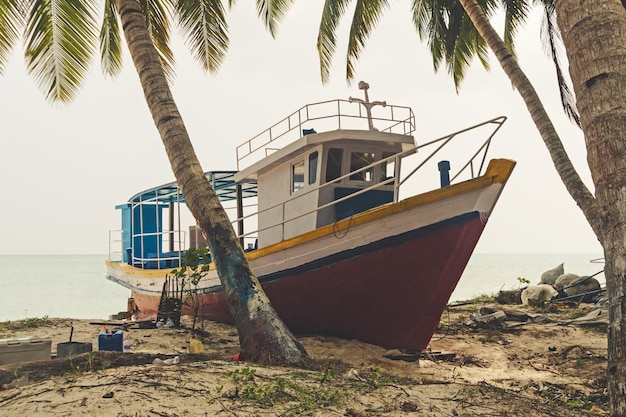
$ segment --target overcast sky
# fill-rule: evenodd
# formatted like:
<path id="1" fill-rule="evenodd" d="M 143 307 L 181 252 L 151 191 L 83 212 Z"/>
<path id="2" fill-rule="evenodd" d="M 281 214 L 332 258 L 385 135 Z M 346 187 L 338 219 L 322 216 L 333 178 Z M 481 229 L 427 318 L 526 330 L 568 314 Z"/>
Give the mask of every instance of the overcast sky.
<path id="1" fill-rule="evenodd" d="M 0 135 L 1 139 L 0 168 L 2 234 L 0 254 L 104 254 L 108 252 L 108 230 L 119 228 L 119 212 L 113 208 L 138 191 L 173 180 L 169 163 L 146 106 L 134 67 L 128 58 L 120 78 L 106 80 L 95 62 L 90 76 L 76 101 L 66 106 L 48 104 L 25 69 L 19 49 L 0 78 Z M 366 80 L 370 85 L 370 98 L 412 107 L 417 119 L 416 141 L 423 142 L 500 115 L 509 117 L 493 145 L 491 156 L 514 159 L 519 163 L 491 218 L 476 251 L 482 253 L 601 253 L 601 248 L 586 221 L 560 181 L 542 141 L 522 101 L 493 57 L 489 73 L 476 62 L 457 95 L 452 80 L 445 72 L 434 73 L 431 57 L 412 26 L 408 1 L 398 0 L 379 24 L 358 64 L 356 80 Z M 182 47 L 177 32 L 177 77 L 172 88 L 204 170 L 235 170 L 235 147 L 307 103 L 362 95 L 355 84 L 347 85 L 344 75 L 345 35 L 341 38 L 330 84 L 321 84 L 315 43 L 323 1 L 298 1 L 280 26 L 275 40 L 265 31 L 250 2 L 240 2 L 229 14 L 231 47 L 218 75 L 205 75 Z M 552 63 L 542 49 L 539 33 L 539 16 L 537 12 L 517 38 L 519 61 L 540 94 L 569 153 L 585 182 L 592 188 L 587 166 L 582 133 L 570 123 L 561 110 Z"/>

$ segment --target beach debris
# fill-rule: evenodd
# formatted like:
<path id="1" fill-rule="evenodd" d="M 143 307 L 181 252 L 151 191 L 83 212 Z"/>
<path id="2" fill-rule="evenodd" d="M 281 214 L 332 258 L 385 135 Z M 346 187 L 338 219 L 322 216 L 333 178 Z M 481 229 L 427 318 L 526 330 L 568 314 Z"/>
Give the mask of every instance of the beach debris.
<path id="1" fill-rule="evenodd" d="M 400 407 L 401 411 L 406 412 L 414 412 L 418 411 L 419 408 L 418 405 L 414 403 L 409 401 L 405 401 Z"/>
<path id="2" fill-rule="evenodd" d="M 540 306 L 544 304 L 553 298 L 558 295 L 558 291 L 554 289 L 551 285 L 545 284 L 538 284 L 540 285 L 530 286 L 523 290 L 521 294 L 521 300 L 523 305 Z"/>
<path id="3" fill-rule="evenodd" d="M 564 263 L 562 263 L 556 267 L 546 271 L 542 273 L 540 283 L 538 284 L 544 284 L 553 285 L 560 276 L 564 274 Z"/>
<path id="4" fill-rule="evenodd" d="M 166 276 L 163 284 L 162 291 L 157 314 L 157 328 L 159 323 L 163 322 L 167 325 L 164 327 L 180 327 L 180 322 L 182 310 L 182 303 L 183 289 L 179 282 L 178 278 L 173 278 Z"/>
<path id="5" fill-rule="evenodd" d="M 204 353 L 205 349 L 204 350 L 204 346 L 200 340 L 195 338 L 191 338 L 189 342 L 189 347 L 188 352 L 191 354 L 197 354 Z"/>
<path id="6" fill-rule="evenodd" d="M 510 328 L 529 323 L 545 323 L 549 321 L 545 314 L 533 313 L 518 309 L 502 307 L 498 305 L 493 304 L 481 307 L 478 314 L 473 314 L 465 323 L 466 326 L 489 328 Z"/>
<path id="7" fill-rule="evenodd" d="M 497 297 L 496 296 L 496 301 L 500 304 L 521 304 L 521 294 L 524 289 L 520 289 L 510 290 L 500 290 Z"/>
<path id="8" fill-rule="evenodd" d="M 568 296 L 582 295 L 591 292 L 600 290 L 600 284 L 595 278 L 588 276 L 580 276 L 576 274 L 568 273 L 560 276 L 555 282 L 554 287 L 557 291 L 563 291 Z"/>
<path id="9" fill-rule="evenodd" d="M 457 362 L 460 366 L 472 365 L 483 368 L 487 368 L 488 367 L 488 363 L 474 355 L 462 355 Z"/>
<path id="10" fill-rule="evenodd" d="M 236 354 L 235 354 L 233 358 L 233 361 L 238 362 L 245 362 L 250 361 L 250 357 L 245 353 L 244 352 L 240 352 Z"/>
<path id="11" fill-rule="evenodd" d="M 399 350 L 394 350 L 384 354 L 383 357 L 393 360 L 401 360 L 407 362 L 414 362 L 418 361 L 420 357 L 420 353 L 414 352 L 410 352 L 406 353 Z"/>
<path id="12" fill-rule="evenodd" d="M 364 381 L 364 380 L 360 375 L 357 369 L 352 368 L 348 370 L 348 371 L 346 374 L 346 378 L 351 379 L 359 380 L 360 381 Z"/>
<path id="13" fill-rule="evenodd" d="M 420 359 L 425 359 L 430 360 L 434 362 L 440 361 L 451 362 L 456 359 L 456 354 L 451 352 L 433 351 L 429 349 L 429 350 L 422 351 L 420 355 Z"/>
<path id="14" fill-rule="evenodd" d="M 349 408 L 351 409 L 347 409 L 345 415 L 349 417 L 368 417 L 368 415 L 363 412 L 353 409 Z"/>
<path id="15" fill-rule="evenodd" d="M 518 309 L 508 308 L 495 305 L 486 305 L 481 307 L 479 311 L 481 315 L 491 314 L 497 311 L 502 311 L 506 316 L 506 321 L 528 322 L 539 323 L 546 322 L 549 320 L 545 314 L 536 313 L 532 313 L 524 310 Z"/>
<path id="16" fill-rule="evenodd" d="M 574 319 L 565 321 L 561 324 L 588 326 L 592 326 L 604 324 L 608 326 L 609 322 L 608 309 L 604 308 L 596 308 L 585 315 L 581 317 Z"/>
<path id="17" fill-rule="evenodd" d="M 104 398 L 112 398 L 114 397 L 114 393 L 115 392 L 111 391 L 106 393 L 101 397 Z"/>
<path id="18" fill-rule="evenodd" d="M 176 325 L 174 321 L 170 318 L 168 318 L 164 321 L 157 321 L 156 324 L 156 328 L 172 328 L 176 327 Z"/>
<path id="19" fill-rule="evenodd" d="M 29 378 L 27 374 L 24 374 L 24 375 L 20 377 L 15 379 L 9 383 L 5 384 L 2 385 L 2 389 L 5 390 L 7 389 L 18 388 L 25 385 L 29 383 Z"/>
<path id="20" fill-rule="evenodd" d="M 475 324 L 488 324 L 497 322 L 501 322 L 506 320 L 506 315 L 503 310 L 498 310 L 491 313 L 484 314 L 473 315 L 471 319 Z"/>
<path id="21" fill-rule="evenodd" d="M 159 358 L 155 358 L 153 362 L 153 364 L 158 365 L 174 365 L 180 363 L 180 357 L 178 356 L 173 357 L 175 358 L 171 358 L 163 360 Z"/>

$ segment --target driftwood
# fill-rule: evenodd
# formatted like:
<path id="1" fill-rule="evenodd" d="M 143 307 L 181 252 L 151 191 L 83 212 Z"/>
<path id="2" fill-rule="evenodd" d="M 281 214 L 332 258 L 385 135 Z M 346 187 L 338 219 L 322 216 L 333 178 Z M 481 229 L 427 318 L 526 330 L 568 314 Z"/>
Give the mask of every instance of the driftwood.
<path id="1" fill-rule="evenodd" d="M 522 303 L 521 299 L 521 295 L 522 289 L 518 289 L 514 290 L 500 290 L 497 297 L 496 296 L 496 301 L 500 304 L 514 304 L 518 305 Z"/>
<path id="2" fill-rule="evenodd" d="M 124 353 L 108 351 L 95 351 L 74 356 L 70 358 L 59 358 L 46 361 L 23 362 L 0 366 L 0 391 L 3 386 L 26 375 L 29 382 L 44 380 L 50 377 L 67 374 L 101 370 L 119 367 L 152 364 L 155 358 L 166 359 L 176 355 L 164 355 L 141 353 Z M 224 360 L 223 355 L 209 354 L 187 354 L 180 356 L 181 362 L 192 362 L 212 360 Z"/>

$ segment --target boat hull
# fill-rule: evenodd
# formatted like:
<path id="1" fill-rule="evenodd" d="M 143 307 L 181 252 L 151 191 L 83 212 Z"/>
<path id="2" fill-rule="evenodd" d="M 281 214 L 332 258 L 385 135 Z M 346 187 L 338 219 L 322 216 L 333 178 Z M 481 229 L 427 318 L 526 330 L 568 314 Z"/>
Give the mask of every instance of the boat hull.
<path id="1" fill-rule="evenodd" d="M 293 333 L 324 334 L 359 340 L 384 347 L 418 350 L 425 349 L 439 323 L 441 315 L 469 260 L 514 163 L 502 160 L 500 165 L 492 165 L 486 176 L 381 207 L 287 241 L 249 253 L 248 257 L 252 267 L 278 314 Z M 139 278 L 130 271 L 121 274 L 115 263 L 108 262 L 108 277 L 133 290 L 132 294 L 143 315 L 155 317 L 160 298 L 159 273 L 163 276 L 167 271 L 149 271 L 155 276 Z M 202 285 L 200 316 L 229 324 L 233 321 L 216 274 L 213 269 Z"/>

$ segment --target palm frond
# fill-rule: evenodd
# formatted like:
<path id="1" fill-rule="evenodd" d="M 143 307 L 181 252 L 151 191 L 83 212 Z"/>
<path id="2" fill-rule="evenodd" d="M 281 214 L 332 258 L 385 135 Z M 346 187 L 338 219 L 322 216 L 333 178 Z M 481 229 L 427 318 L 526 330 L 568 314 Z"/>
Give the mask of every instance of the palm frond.
<path id="1" fill-rule="evenodd" d="M 318 53 L 320 64 L 320 72 L 322 81 L 324 84 L 328 82 L 330 77 L 330 70 L 333 58 L 336 48 L 336 32 L 342 17 L 343 17 L 347 7 L 352 0 L 326 0 L 324 5 L 318 34 L 317 45 Z"/>
<path id="2" fill-rule="evenodd" d="M 174 69 L 175 61 L 173 53 L 170 47 L 170 30 L 167 9 L 164 7 L 170 3 L 157 0 L 140 0 L 141 7 L 144 15 L 146 26 L 156 49 L 160 57 L 162 66 L 168 79 L 171 80 L 174 76 Z"/>
<path id="3" fill-rule="evenodd" d="M 177 0 L 175 7 L 177 17 L 185 38 L 186 43 L 196 60 L 199 61 L 205 71 L 216 72 L 221 64 L 228 48 L 228 41 L 227 24 L 223 7 L 220 0 L 197 0 L 193 1 Z"/>
<path id="4" fill-rule="evenodd" d="M 580 127 L 581 126 L 580 117 L 576 105 L 576 97 L 569 84 L 569 80 L 562 66 L 561 53 L 558 46 L 562 44 L 561 36 L 556 23 L 556 16 L 553 4 L 550 0 L 544 3 L 544 15 L 542 23 L 541 32 L 542 43 L 546 46 L 547 52 L 553 61 L 555 68 L 560 97 L 564 111 L 570 120 Z"/>
<path id="5" fill-rule="evenodd" d="M 268 30 L 273 37 L 275 37 L 279 21 L 282 19 L 292 4 L 294 0 L 257 0 L 257 14 L 263 21 L 267 30 Z"/>
<path id="6" fill-rule="evenodd" d="M 412 19 L 421 40 L 426 40 L 432 55 L 434 71 L 438 71 L 441 65 L 445 65 L 447 71 L 452 77 L 456 88 L 458 89 L 472 60 L 476 55 L 485 68 L 489 68 L 488 59 L 488 47 L 476 29 L 465 11 L 457 0 L 414 0 L 412 4 Z M 493 10 L 493 0 L 482 1 L 482 7 L 490 14 Z"/>
<path id="7" fill-rule="evenodd" d="M 44 91 L 46 98 L 56 101 L 68 102 L 76 95 L 87 73 L 91 59 L 96 47 L 97 29 L 95 18 L 95 11 L 92 6 L 92 2 L 80 0 L 34 0 L 26 22 L 26 51 L 27 71 L 34 76 L 36 82 Z"/>
<path id="8" fill-rule="evenodd" d="M 11 51 L 20 37 L 25 21 L 25 14 L 23 8 L 24 0 L 0 0 L 0 74 L 2 74 L 6 65 Z"/>
<path id="9" fill-rule="evenodd" d="M 505 11 L 505 20 L 503 42 L 504 40 L 505 45 L 514 57 L 515 56 L 514 39 L 519 27 L 525 23 L 530 9 L 530 6 L 528 2 L 523 0 L 503 0 L 503 4 Z"/>
<path id="10" fill-rule="evenodd" d="M 359 58 L 362 50 L 367 39 L 371 32 L 376 26 L 381 17 L 384 10 L 389 4 L 389 0 L 357 0 L 349 36 L 346 66 L 346 79 L 351 81 L 354 77 L 355 65 Z"/>
<path id="11" fill-rule="evenodd" d="M 100 33 L 101 66 L 104 73 L 109 76 L 113 77 L 119 74 L 123 66 L 122 57 L 122 44 L 117 12 L 114 0 L 105 0 L 105 7 L 104 11 L 103 22 Z"/>
<path id="12" fill-rule="evenodd" d="M 486 51 L 485 42 L 478 33 L 468 16 L 460 5 L 457 3 L 450 8 L 448 20 L 449 22 L 449 28 L 446 34 L 445 59 L 448 72 L 452 77 L 457 91 L 474 57 L 485 58 L 485 60 L 481 59 L 482 64 L 488 66 L 486 59 Z"/>

